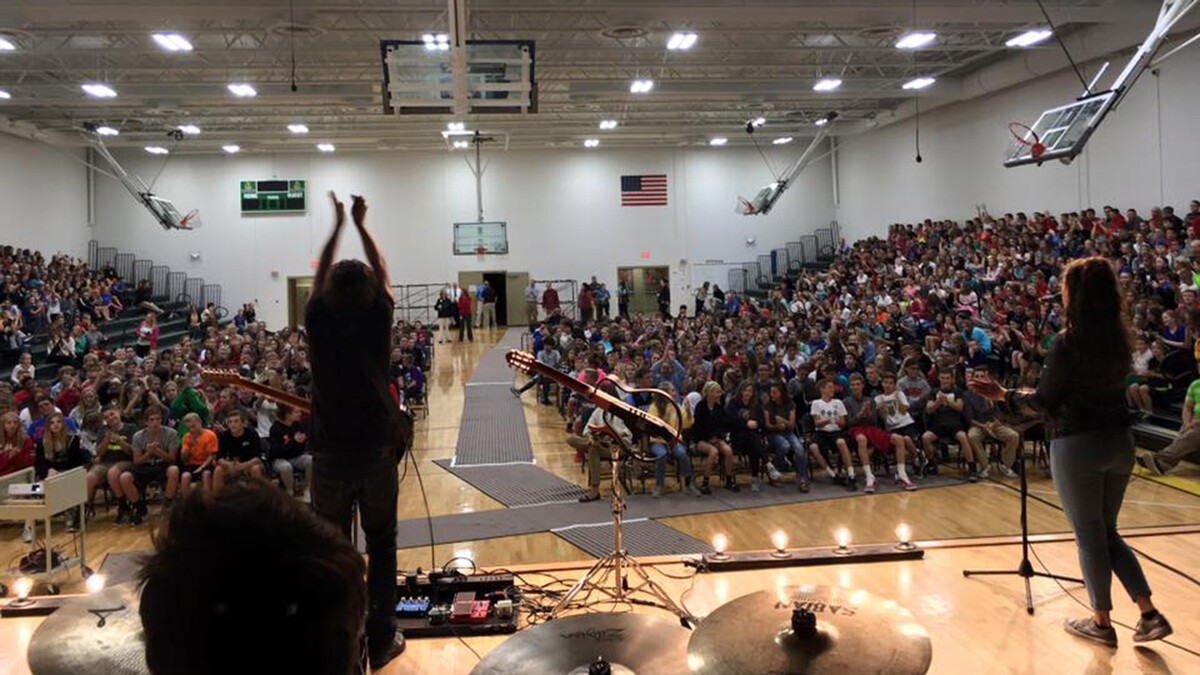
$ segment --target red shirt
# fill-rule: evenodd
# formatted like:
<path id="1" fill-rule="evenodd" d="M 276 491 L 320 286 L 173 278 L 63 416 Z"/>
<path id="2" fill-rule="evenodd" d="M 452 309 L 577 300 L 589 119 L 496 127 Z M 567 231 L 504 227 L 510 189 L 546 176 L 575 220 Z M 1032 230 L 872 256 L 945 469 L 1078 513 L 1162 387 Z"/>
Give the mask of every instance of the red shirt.
<path id="1" fill-rule="evenodd" d="M 34 466 L 33 440 L 26 434 L 23 444 L 20 448 L 13 445 L 6 445 L 0 448 L 0 477 L 13 472 Z"/>
<path id="2" fill-rule="evenodd" d="M 469 317 L 471 313 L 472 302 L 469 294 L 464 292 L 465 293 L 461 293 L 457 301 L 458 308 L 461 316 L 465 317 Z"/>

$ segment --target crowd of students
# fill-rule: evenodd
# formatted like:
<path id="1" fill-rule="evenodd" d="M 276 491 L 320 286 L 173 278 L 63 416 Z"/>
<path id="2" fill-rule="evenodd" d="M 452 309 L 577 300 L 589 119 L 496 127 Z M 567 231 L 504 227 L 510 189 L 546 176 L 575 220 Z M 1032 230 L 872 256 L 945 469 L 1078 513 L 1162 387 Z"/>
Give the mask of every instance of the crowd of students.
<path id="1" fill-rule="evenodd" d="M 947 220 L 891 225 L 885 238 L 871 238 L 842 249 L 828 269 L 792 272 L 760 298 L 704 285 L 695 290 L 695 308 L 681 304 L 675 314 L 566 319 L 559 310 L 547 312 L 532 329 L 533 347 L 540 361 L 591 384 L 614 378 L 626 388 L 658 388 L 669 392 L 682 405 L 686 444 L 681 448 L 653 448 L 658 459 L 654 495 L 663 493 L 665 461 L 674 456 L 684 491 L 709 493 L 711 472 L 720 464 L 726 489 L 739 490 L 737 458 L 744 455 L 753 491 L 780 482 L 782 473 L 794 470 L 799 490 L 808 490 L 814 477 L 835 480 L 850 489 L 876 490 L 875 469 L 883 465 L 901 487 L 912 489 L 916 475 L 939 471 L 938 463 L 956 451 L 970 481 L 988 477 L 994 448 L 999 474 L 1012 478 L 1022 437 L 1012 419 L 964 386 L 971 371 L 984 371 L 1012 386 L 1036 386 L 1047 350 L 1064 319 L 1056 291 L 1060 269 L 1072 259 L 1092 255 L 1108 256 L 1119 271 L 1138 345 L 1135 372 L 1129 381 L 1129 405 L 1142 411 L 1184 400 L 1200 351 L 1200 201 L 1181 218 L 1170 207 L 1152 209 L 1147 216 L 1106 206 L 1103 212 L 980 215 L 961 223 Z M 587 436 L 591 407 L 579 397 L 562 391 L 554 401 L 551 383 L 536 377 L 514 394 L 538 387 L 540 402 L 560 408 L 571 434 Z M 631 403 L 649 408 L 652 399 L 619 391 Z M 589 500 L 598 496 L 598 477 L 593 477 Z M 1188 402 L 1200 403 L 1199 386 Z M 582 456 L 589 444 L 575 442 Z"/>

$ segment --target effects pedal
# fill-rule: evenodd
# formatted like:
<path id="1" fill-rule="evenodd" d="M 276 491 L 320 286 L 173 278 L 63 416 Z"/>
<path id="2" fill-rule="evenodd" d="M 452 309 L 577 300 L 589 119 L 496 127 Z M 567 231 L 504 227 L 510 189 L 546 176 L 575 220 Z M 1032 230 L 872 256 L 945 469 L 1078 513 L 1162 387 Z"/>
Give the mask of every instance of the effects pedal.
<path id="1" fill-rule="evenodd" d="M 476 595 L 474 592 L 460 592 L 455 594 L 449 617 L 450 623 L 466 623 L 470 622 L 472 615 L 472 611 Z"/>
<path id="2" fill-rule="evenodd" d="M 431 603 L 430 599 L 425 596 L 420 598 L 401 598 L 396 607 L 397 617 L 416 618 L 424 617 L 430 611 Z"/>
<path id="3" fill-rule="evenodd" d="M 469 616 L 469 623 L 478 624 L 485 622 L 487 619 L 491 602 L 485 599 L 483 600 L 476 600 L 471 603 L 471 608 Z"/>

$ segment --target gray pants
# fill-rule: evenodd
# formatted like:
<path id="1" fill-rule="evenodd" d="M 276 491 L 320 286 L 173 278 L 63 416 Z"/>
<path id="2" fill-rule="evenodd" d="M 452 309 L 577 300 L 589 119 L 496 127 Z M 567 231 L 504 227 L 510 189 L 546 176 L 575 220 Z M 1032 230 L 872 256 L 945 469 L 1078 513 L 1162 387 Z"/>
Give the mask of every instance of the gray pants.
<path id="1" fill-rule="evenodd" d="M 272 463 L 272 469 L 276 472 L 288 493 L 295 493 L 295 471 L 300 470 L 311 477 L 312 456 L 308 454 L 303 454 L 296 457 L 288 459 L 275 459 Z"/>
<path id="2" fill-rule="evenodd" d="M 1111 577 L 1115 574 L 1132 598 L 1151 596 L 1151 592 L 1137 558 L 1117 531 L 1117 520 L 1134 462 L 1134 442 L 1127 429 L 1079 434 L 1052 440 L 1050 458 L 1055 485 L 1068 520 L 1074 530 L 1081 569 L 1093 609 L 1101 611 L 1112 610 Z"/>

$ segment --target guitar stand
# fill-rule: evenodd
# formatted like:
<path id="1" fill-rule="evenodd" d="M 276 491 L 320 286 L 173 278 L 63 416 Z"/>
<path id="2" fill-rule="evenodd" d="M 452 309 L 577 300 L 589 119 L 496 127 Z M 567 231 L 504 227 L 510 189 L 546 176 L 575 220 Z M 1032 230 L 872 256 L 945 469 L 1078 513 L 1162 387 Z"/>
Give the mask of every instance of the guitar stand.
<path id="1" fill-rule="evenodd" d="M 1027 515 L 1028 487 L 1026 473 L 1026 459 L 1024 455 L 1024 438 L 1022 437 L 1020 460 L 1018 464 L 1019 471 L 1021 508 L 1020 515 L 1022 554 L 1021 560 L 1016 570 L 962 570 L 963 577 L 991 575 L 1015 575 L 1023 578 L 1025 588 L 1026 610 L 1029 615 L 1034 615 L 1034 607 L 1031 588 L 1031 579 L 1035 577 L 1053 579 L 1059 581 L 1083 584 L 1082 580 L 1077 578 L 1062 576 L 1034 570 L 1029 557 L 1030 544 Z"/>
<path id="2" fill-rule="evenodd" d="M 685 622 L 694 622 L 694 617 L 679 606 L 658 583 L 653 580 L 643 565 L 622 548 L 621 527 L 625 503 L 617 475 L 620 459 L 620 450 L 622 443 L 606 435 L 599 435 L 610 446 L 610 457 L 613 467 L 613 475 L 610 501 L 613 521 L 614 547 L 610 553 L 600 559 L 572 586 L 549 614 L 548 620 L 558 618 L 569 608 L 574 598 L 584 591 L 589 591 L 581 607 L 635 603 L 633 597 L 640 594 L 650 596 L 651 600 L 637 601 L 637 604 L 649 604 L 672 612 Z M 599 593 L 604 597 L 596 600 L 590 600 L 591 591 Z M 630 577 L 635 577 L 631 586 Z"/>

